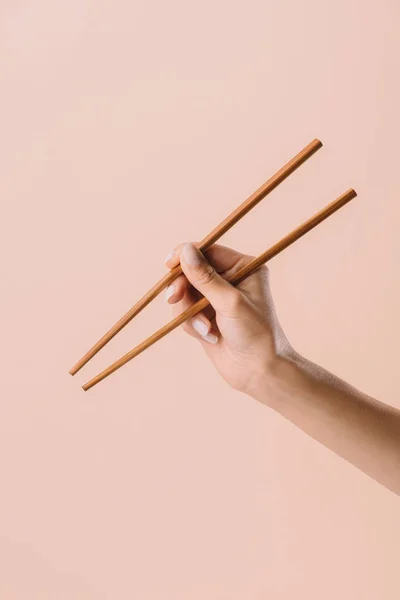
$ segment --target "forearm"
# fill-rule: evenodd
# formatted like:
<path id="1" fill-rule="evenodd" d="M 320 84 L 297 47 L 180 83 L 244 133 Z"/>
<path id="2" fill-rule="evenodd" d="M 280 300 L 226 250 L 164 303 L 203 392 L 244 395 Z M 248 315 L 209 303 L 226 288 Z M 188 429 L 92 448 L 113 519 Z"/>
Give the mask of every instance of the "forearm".
<path id="1" fill-rule="evenodd" d="M 400 495 L 400 411 L 367 396 L 320 367 L 295 354 L 291 359 L 279 359 L 273 369 L 261 375 L 250 395 L 271 407 L 306 433 L 393 491 Z"/>

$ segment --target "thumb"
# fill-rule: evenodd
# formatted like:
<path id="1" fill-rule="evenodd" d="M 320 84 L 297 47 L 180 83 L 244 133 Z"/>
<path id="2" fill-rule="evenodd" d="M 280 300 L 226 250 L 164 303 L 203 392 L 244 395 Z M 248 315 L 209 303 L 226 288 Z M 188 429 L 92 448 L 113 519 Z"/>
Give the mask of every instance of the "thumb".
<path id="1" fill-rule="evenodd" d="M 183 272 L 189 281 L 202 295 L 206 297 L 216 312 L 227 312 L 235 301 L 239 292 L 233 286 L 220 276 L 199 250 L 193 244 L 188 243 L 183 246 L 180 256 L 180 259 Z"/>

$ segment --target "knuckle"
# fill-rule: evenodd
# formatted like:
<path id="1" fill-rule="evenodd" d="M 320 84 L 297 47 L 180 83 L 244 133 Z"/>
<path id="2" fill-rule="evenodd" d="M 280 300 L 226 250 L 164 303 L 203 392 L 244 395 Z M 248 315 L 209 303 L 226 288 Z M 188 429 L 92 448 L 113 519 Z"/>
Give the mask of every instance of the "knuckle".
<path id="1" fill-rule="evenodd" d="M 210 283 L 211 282 L 212 282 L 216 275 L 216 271 L 215 270 L 211 265 L 207 264 L 203 266 L 202 267 L 196 275 L 196 279 L 195 284 L 201 285 L 205 285 Z"/>
<path id="2" fill-rule="evenodd" d="M 264 264 L 259 268 L 259 272 L 261 276 L 261 277 L 265 282 L 267 284 L 269 283 L 270 273 L 269 268 Z"/>

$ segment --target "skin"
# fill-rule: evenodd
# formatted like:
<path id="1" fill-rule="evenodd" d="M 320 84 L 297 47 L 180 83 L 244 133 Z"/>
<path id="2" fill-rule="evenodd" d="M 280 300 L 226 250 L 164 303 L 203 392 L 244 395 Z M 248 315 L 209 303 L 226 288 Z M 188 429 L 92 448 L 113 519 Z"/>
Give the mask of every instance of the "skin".
<path id="1" fill-rule="evenodd" d="M 254 258 L 219 245 L 212 246 L 203 257 L 194 244 L 181 244 L 166 258 L 166 265 L 171 268 L 181 263 L 183 274 L 166 291 L 166 301 L 173 306 L 174 317 L 185 310 L 203 295 L 210 301 L 210 307 L 183 325 L 184 330 L 199 341 L 207 355 L 225 381 L 234 389 L 242 392 L 273 409 L 318 441 L 354 465 L 389 489 L 400 495 L 400 411 L 361 392 L 321 367 L 307 360 L 294 350 L 287 339 L 278 321 L 270 289 L 268 268 L 264 266 L 235 288 L 225 279 Z"/>

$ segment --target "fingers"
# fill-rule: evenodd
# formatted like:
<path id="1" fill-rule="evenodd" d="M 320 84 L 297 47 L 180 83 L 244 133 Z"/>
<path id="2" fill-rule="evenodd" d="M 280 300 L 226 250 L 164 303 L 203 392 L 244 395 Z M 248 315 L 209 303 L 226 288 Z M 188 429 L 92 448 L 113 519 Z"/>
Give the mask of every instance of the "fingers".
<path id="1" fill-rule="evenodd" d="M 254 257 L 246 255 L 227 247 L 217 244 L 212 246 L 204 253 L 207 260 L 224 279 L 228 278 L 245 265 L 249 263 Z M 165 291 L 165 301 L 170 304 L 174 304 L 180 302 L 186 292 L 192 285 L 185 276 L 179 276 Z M 181 242 L 167 257 L 165 265 L 172 269 L 179 264 L 182 250 L 185 244 Z M 205 312 L 206 316 L 211 320 L 214 316 L 214 312 L 211 306 Z M 238 287 L 244 291 L 249 286 L 250 282 L 244 282 Z M 198 242 L 192 245 L 199 247 Z"/>
<path id="2" fill-rule="evenodd" d="M 237 290 L 218 274 L 215 268 L 209 263 L 201 252 L 192 244 L 183 244 L 180 253 L 180 261 L 182 268 L 184 274 L 193 287 L 209 300 L 216 312 L 225 313 L 229 313 L 232 308 L 237 302 L 240 292 Z"/>
<path id="3" fill-rule="evenodd" d="M 177 246 L 168 254 L 164 260 L 164 262 L 169 269 L 171 269 L 178 265 L 180 262 L 180 254 L 182 249 L 184 245 L 184 243 L 182 243 Z"/>
<path id="4" fill-rule="evenodd" d="M 218 273 L 222 274 L 225 278 L 237 271 L 246 264 L 251 261 L 254 257 L 245 255 L 233 249 L 220 245 L 213 245 L 206 251 L 205 256 L 208 261 L 212 264 Z"/>
<path id="5" fill-rule="evenodd" d="M 176 279 L 166 288 L 164 298 L 165 302 L 170 304 L 174 304 L 182 300 L 189 286 L 187 279 L 184 275 L 181 275 Z"/>
<path id="6" fill-rule="evenodd" d="M 183 324 L 183 329 L 192 336 L 214 344 L 218 341 L 219 333 L 215 321 L 215 312 L 228 316 L 234 317 L 240 309 L 243 298 L 242 293 L 225 280 L 254 258 L 220 245 L 214 245 L 207 250 L 204 256 L 197 248 L 198 244 L 179 244 L 167 257 L 165 261 L 167 266 L 172 269 L 180 263 L 184 274 L 180 276 L 169 285 L 165 292 L 165 301 L 174 306 L 174 314 L 177 315 L 187 309 L 203 295 L 210 301 L 210 306 L 190 320 Z M 244 284 L 251 284 L 250 280 Z M 244 287 L 243 292 L 247 293 Z"/>
<path id="7" fill-rule="evenodd" d="M 221 245 L 215 244 L 203 253 L 207 259 L 213 266 L 218 273 L 223 274 L 230 274 L 236 271 L 244 265 L 248 263 L 253 257 L 245 255 L 235 250 Z M 182 249 L 185 244 L 181 242 L 173 251 L 169 253 L 165 260 L 166 266 L 171 269 L 178 265 L 180 261 L 180 256 Z M 193 243 L 194 246 L 198 247 L 199 243 Z"/>
<path id="8" fill-rule="evenodd" d="M 210 319 L 202 312 L 200 312 L 191 319 L 183 323 L 182 327 L 189 335 L 213 344 L 218 341 L 217 335 L 211 331 L 212 328 Z M 193 290 L 187 289 L 186 290 L 183 297 L 179 303 L 174 304 L 173 311 L 174 316 L 177 316 L 193 305 L 197 298 L 194 295 Z"/>

